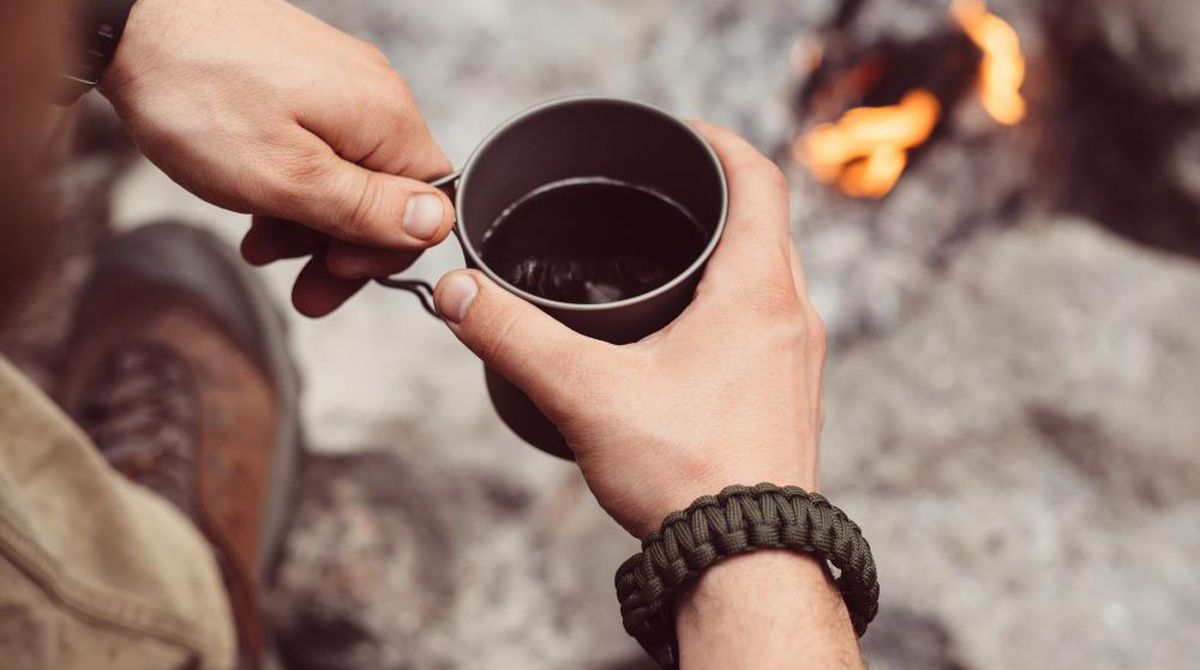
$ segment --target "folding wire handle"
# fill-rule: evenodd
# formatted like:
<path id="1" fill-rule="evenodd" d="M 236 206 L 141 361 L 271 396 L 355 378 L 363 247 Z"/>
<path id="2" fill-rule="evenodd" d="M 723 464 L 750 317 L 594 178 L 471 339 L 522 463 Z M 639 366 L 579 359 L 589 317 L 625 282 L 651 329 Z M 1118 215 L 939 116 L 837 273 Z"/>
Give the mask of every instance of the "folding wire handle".
<path id="1" fill-rule="evenodd" d="M 418 299 L 425 311 L 435 318 L 440 320 L 441 316 L 437 311 L 434 305 L 433 292 L 433 285 L 423 280 L 388 278 L 376 278 L 376 283 L 389 288 L 398 289 L 410 292 Z"/>
<path id="2" fill-rule="evenodd" d="M 437 312 L 434 302 L 434 287 L 427 281 L 416 279 L 409 279 L 398 277 L 379 278 L 375 279 L 376 283 L 386 287 L 410 292 L 418 299 L 425 311 L 435 318 L 442 319 L 441 315 Z M 453 202 L 456 197 L 457 183 L 462 173 L 457 171 L 431 182 L 430 185 L 441 190 L 449 196 Z M 462 244 L 461 232 L 456 221 L 452 229 L 460 244 Z"/>

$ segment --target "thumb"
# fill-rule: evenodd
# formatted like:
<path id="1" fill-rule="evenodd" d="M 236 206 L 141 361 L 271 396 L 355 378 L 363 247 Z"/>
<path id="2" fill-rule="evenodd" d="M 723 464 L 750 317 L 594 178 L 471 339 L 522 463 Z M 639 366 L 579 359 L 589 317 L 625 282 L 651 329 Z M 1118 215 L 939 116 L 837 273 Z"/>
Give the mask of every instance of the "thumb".
<path id="1" fill-rule="evenodd" d="M 560 406 L 576 383 L 592 377 L 589 371 L 600 367 L 610 345 L 576 333 L 536 307 L 500 287 L 479 271 L 467 270 L 447 274 L 437 285 L 434 295 L 437 308 L 457 337 L 489 367 L 525 391 L 544 410 Z"/>
<path id="2" fill-rule="evenodd" d="M 427 183 L 371 170 L 344 160 L 313 135 L 298 137 L 290 148 L 295 152 L 292 166 L 268 181 L 264 202 L 269 214 L 277 218 L 295 221 L 344 241 L 369 246 L 400 250 L 420 250 L 437 244 L 449 234 L 454 220 L 453 206 L 446 195 Z"/>

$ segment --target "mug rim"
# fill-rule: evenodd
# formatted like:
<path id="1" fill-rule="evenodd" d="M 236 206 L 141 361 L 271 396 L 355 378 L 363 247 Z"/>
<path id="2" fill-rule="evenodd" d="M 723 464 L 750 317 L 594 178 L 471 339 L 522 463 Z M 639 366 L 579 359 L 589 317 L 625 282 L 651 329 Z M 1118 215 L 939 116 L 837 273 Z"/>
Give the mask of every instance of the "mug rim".
<path id="1" fill-rule="evenodd" d="M 595 312 L 635 305 L 655 298 L 670 291 L 690 278 L 703 267 L 712 256 L 724 233 L 729 205 L 728 181 L 723 167 L 714 149 L 693 127 L 660 108 L 645 102 L 608 96 L 579 95 L 560 98 L 540 103 L 514 115 L 491 131 L 475 148 L 461 170 L 455 194 L 455 205 L 458 216 L 456 223 L 462 248 L 474 266 L 507 291 L 539 307 L 563 311 Z M 547 299 L 520 289 L 501 277 L 483 261 L 466 231 L 462 219 L 464 195 L 478 157 L 516 123 L 548 109 L 577 103 L 611 103 L 638 108 L 668 120 L 689 134 L 703 148 L 716 170 L 721 186 L 721 202 L 718 222 L 705 248 L 690 265 L 666 283 L 650 291 L 622 300 L 604 303 L 572 303 Z"/>

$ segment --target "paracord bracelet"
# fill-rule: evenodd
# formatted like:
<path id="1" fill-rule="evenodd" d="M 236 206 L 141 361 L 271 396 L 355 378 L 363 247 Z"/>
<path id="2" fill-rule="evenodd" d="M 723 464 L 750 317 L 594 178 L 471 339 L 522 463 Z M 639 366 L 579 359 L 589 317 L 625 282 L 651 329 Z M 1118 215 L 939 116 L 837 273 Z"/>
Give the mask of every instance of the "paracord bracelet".
<path id="1" fill-rule="evenodd" d="M 820 495 L 793 486 L 783 487 L 765 483 L 752 487 L 731 485 L 716 496 L 703 496 L 692 503 L 686 511 L 668 514 L 659 532 L 652 533 L 643 540 L 643 550 L 623 563 L 616 574 L 616 589 L 625 629 L 663 668 L 674 669 L 679 663 L 672 610 L 677 596 L 712 565 L 730 557 L 758 549 L 781 548 L 807 553 L 828 562 L 841 571 L 835 582 L 846 603 L 855 632 L 860 638 L 877 613 L 879 590 L 876 568 L 869 546 L 857 525 Z"/>
<path id="2" fill-rule="evenodd" d="M 67 30 L 77 42 L 79 60 L 73 64 L 71 71 L 60 73 L 60 89 L 55 102 L 63 107 L 73 105 L 82 96 L 97 86 L 104 72 L 115 56 L 119 42 L 126 26 L 135 0 L 82 0 L 76 12 L 68 16 Z"/>

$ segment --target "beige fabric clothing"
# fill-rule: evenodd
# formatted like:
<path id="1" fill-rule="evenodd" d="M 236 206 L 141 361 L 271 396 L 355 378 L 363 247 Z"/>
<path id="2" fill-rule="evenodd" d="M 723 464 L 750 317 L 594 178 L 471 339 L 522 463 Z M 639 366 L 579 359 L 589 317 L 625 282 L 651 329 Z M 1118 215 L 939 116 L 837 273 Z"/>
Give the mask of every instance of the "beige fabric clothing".
<path id="1" fill-rule="evenodd" d="M 110 468 L 86 436 L 57 406 L 8 362 L 0 356 L 0 665 L 7 670 L 159 670 L 169 669 L 228 670 L 235 666 L 236 642 L 231 612 L 216 561 L 207 543 L 187 518 L 154 494 L 131 483 Z"/>

